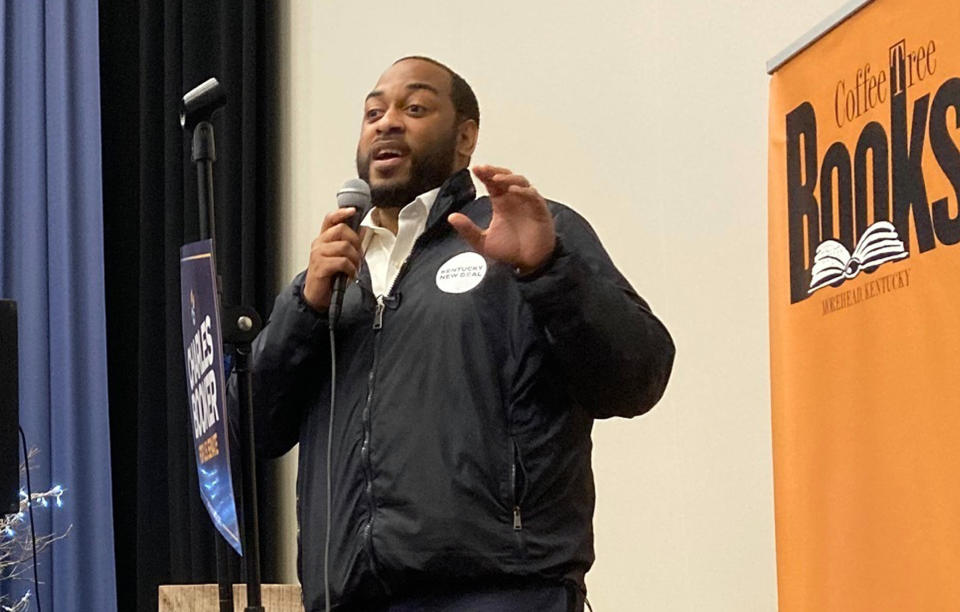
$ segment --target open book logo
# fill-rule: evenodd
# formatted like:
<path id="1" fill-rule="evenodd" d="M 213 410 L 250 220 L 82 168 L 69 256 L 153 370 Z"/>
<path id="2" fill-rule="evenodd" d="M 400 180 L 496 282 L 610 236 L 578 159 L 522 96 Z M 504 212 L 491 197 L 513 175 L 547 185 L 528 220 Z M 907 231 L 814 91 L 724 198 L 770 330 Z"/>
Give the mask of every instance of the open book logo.
<path id="1" fill-rule="evenodd" d="M 836 240 L 826 240 L 817 247 L 815 255 L 810 286 L 808 295 L 828 285 L 836 287 L 842 284 L 845 280 L 854 278 L 862 271 L 870 273 L 882 264 L 909 257 L 893 225 L 887 221 L 879 221 L 868 227 L 861 237 L 852 254 L 848 252 L 845 246 Z"/>

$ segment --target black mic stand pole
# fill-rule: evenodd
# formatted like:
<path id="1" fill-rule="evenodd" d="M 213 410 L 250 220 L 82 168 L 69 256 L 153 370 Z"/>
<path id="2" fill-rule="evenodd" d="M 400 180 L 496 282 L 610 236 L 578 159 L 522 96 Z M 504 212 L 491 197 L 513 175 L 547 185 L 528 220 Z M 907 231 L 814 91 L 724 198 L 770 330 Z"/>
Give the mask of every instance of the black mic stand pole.
<path id="1" fill-rule="evenodd" d="M 240 417 L 241 489 L 241 507 L 244 565 L 247 587 L 247 605 L 244 612 L 262 612 L 259 540 L 251 373 L 248 366 L 251 343 L 262 327 L 260 317 L 251 306 L 226 307 L 221 301 L 221 318 L 224 343 L 234 346 L 234 367 L 237 377 L 238 404 Z M 213 125 L 209 122 L 210 114 L 226 102 L 217 80 L 211 79 L 184 95 L 181 113 L 181 126 L 187 130 L 193 125 L 191 161 L 196 164 L 198 183 L 198 208 L 201 240 L 209 237 L 215 254 L 215 222 L 213 176 L 213 163 L 216 158 Z M 220 612 L 233 612 L 233 603 L 227 561 L 228 550 L 222 537 L 217 533 L 217 554 Z M 217 274 L 218 293 L 221 291 L 219 274 Z"/>
<path id="2" fill-rule="evenodd" d="M 200 239 L 211 239 L 211 251 L 215 253 L 215 217 L 213 208 L 213 181 L 212 166 L 215 159 L 215 148 L 212 125 L 205 121 L 196 126 L 193 132 L 191 161 L 197 165 L 199 229 Z M 219 612 L 234 612 L 232 582 L 229 561 L 229 551 L 223 537 L 215 533 L 217 566 Z M 216 277 L 218 294 L 222 290 L 219 273 Z"/>

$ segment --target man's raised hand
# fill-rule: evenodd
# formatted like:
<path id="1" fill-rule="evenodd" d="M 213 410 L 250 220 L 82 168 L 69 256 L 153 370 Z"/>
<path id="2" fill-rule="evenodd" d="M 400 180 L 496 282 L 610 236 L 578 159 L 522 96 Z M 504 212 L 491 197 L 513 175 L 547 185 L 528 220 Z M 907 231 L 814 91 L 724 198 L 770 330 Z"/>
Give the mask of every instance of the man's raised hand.
<path id="1" fill-rule="evenodd" d="M 526 178 L 505 168 L 483 165 L 473 167 L 473 174 L 487 187 L 492 207 L 492 216 L 488 229 L 482 230 L 465 215 L 453 212 L 447 219 L 463 238 L 480 254 L 513 266 L 522 274 L 532 271 L 544 264 L 553 252 L 556 244 L 556 239 L 553 219 L 542 196 L 529 183 Z"/>

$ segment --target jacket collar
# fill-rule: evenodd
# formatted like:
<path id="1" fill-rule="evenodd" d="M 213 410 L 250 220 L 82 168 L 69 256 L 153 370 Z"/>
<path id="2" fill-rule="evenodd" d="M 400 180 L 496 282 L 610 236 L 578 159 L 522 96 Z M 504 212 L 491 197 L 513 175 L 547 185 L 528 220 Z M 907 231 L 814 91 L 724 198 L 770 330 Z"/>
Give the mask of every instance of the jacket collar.
<path id="1" fill-rule="evenodd" d="M 425 233 L 431 230 L 441 219 L 445 220 L 450 213 L 457 211 L 466 204 L 474 200 L 476 196 L 476 191 L 468 169 L 464 168 L 447 178 L 441 186 L 440 191 L 435 202 L 431 208 L 426 224 Z"/>

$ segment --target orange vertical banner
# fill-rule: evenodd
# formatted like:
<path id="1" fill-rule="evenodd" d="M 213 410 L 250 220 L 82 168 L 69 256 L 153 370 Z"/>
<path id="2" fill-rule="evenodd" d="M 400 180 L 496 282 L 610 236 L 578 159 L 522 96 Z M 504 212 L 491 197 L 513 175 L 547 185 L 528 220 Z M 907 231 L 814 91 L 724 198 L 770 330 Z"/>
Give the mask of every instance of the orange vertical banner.
<path id="1" fill-rule="evenodd" d="M 779 603 L 781 611 L 960 611 L 960 208 L 960 3 L 955 0 L 874 0 L 774 71 L 770 81 L 768 197 L 772 412 Z"/>

